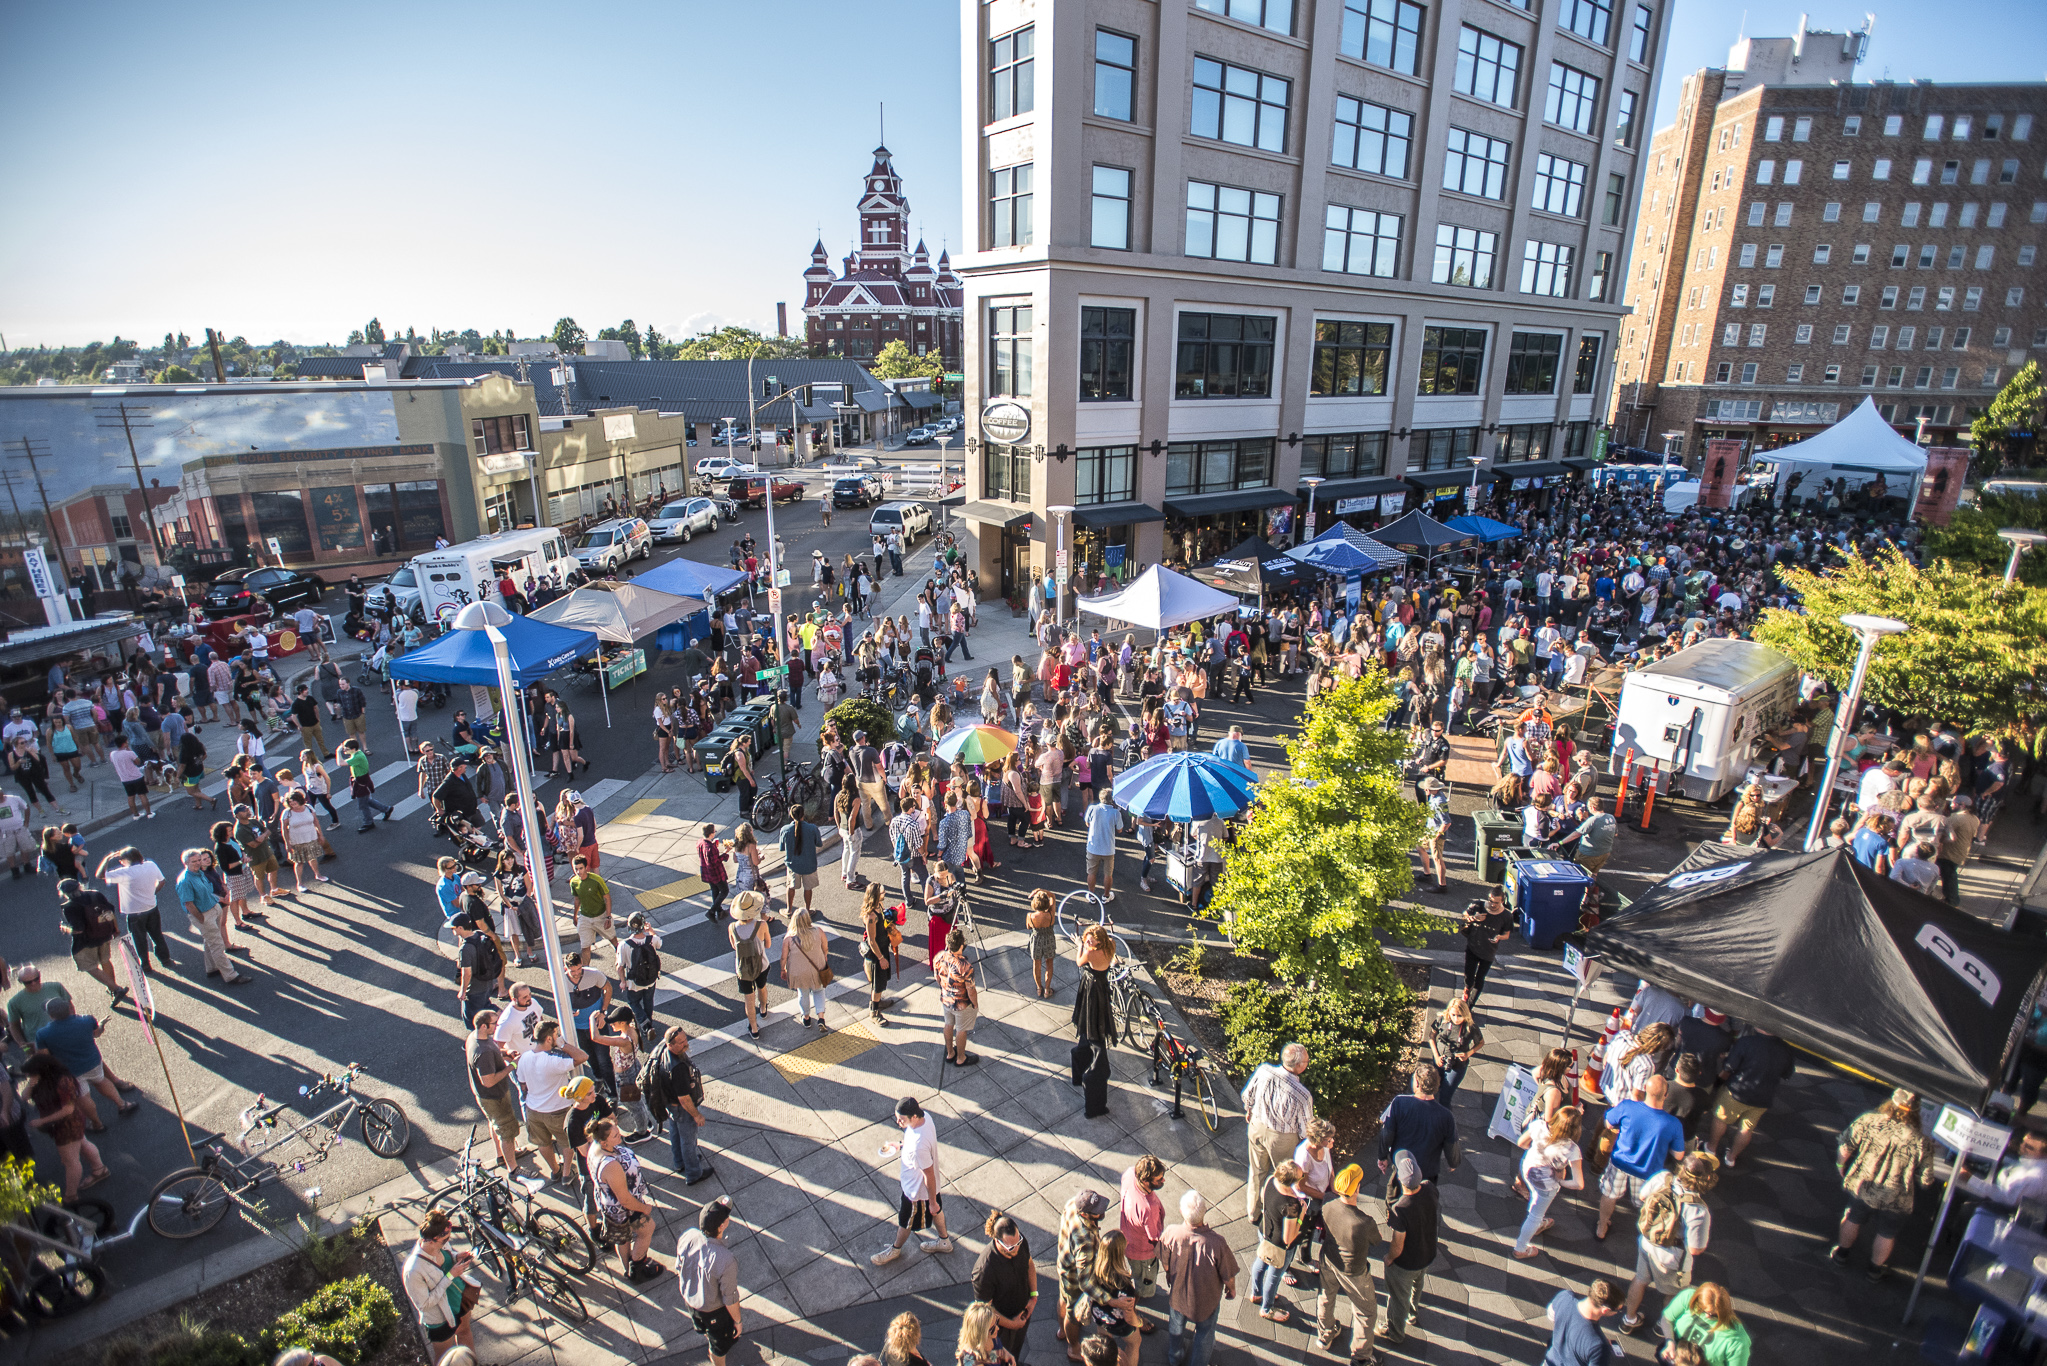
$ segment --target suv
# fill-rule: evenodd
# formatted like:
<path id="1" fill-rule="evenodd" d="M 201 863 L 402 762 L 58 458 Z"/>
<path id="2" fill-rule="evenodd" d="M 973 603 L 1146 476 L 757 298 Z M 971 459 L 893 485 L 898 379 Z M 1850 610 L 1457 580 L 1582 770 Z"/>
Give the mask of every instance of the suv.
<path id="1" fill-rule="evenodd" d="M 317 604 L 326 589 L 320 577 L 285 568 L 267 567 L 229 570 L 219 575 L 206 592 L 203 602 L 205 614 L 215 618 L 260 613 L 259 600 L 274 610 L 304 602 Z"/>
<path id="2" fill-rule="evenodd" d="M 644 558 L 652 553 L 652 536 L 647 523 L 638 517 L 604 521 L 582 533 L 572 552 L 585 572 L 613 573 L 633 559 Z"/>
<path id="3" fill-rule="evenodd" d="M 740 505 L 746 507 L 759 507 L 764 505 L 768 495 L 769 481 L 767 477 L 734 478 L 727 487 L 727 496 Z M 776 478 L 773 481 L 773 496 L 776 502 L 801 501 L 806 487 L 798 481 Z"/>
<path id="4" fill-rule="evenodd" d="M 678 540 L 687 544 L 697 532 L 716 532 L 720 516 L 718 506 L 708 496 L 674 501 L 664 506 L 648 524 L 654 538 L 661 541 Z"/>
<path id="5" fill-rule="evenodd" d="M 893 532 L 901 532 L 906 547 L 913 544 L 917 535 L 930 533 L 932 522 L 932 515 L 929 509 L 920 503 L 906 502 L 891 502 L 875 508 L 870 518 L 869 531 L 871 535 L 886 536 Z"/>
<path id="6" fill-rule="evenodd" d="M 886 495 L 880 479 L 870 475 L 841 477 L 834 484 L 830 496 L 833 507 L 866 507 L 881 502 Z"/>
<path id="7" fill-rule="evenodd" d="M 412 564 L 406 563 L 380 583 L 369 586 L 365 592 L 365 605 L 370 609 L 387 615 L 423 620 L 422 607 L 423 595 Z"/>

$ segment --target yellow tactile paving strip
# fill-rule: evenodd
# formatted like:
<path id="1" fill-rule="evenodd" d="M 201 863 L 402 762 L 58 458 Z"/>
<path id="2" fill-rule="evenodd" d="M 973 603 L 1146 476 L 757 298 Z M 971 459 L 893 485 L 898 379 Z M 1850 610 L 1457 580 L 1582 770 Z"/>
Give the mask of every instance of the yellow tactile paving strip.
<path id="1" fill-rule="evenodd" d="M 635 825 L 659 811 L 663 803 L 663 799 L 642 799 L 634 802 L 623 812 L 613 818 L 606 824 L 625 825 Z"/>
<path id="2" fill-rule="evenodd" d="M 632 889 L 642 909 L 650 910 L 686 899 L 707 890 L 707 884 L 698 876 L 686 876 L 676 881 L 646 890 Z"/>
<path id="3" fill-rule="evenodd" d="M 815 1077 L 868 1051 L 882 1042 L 868 1019 L 863 1018 L 853 1025 L 827 1034 L 772 1058 L 772 1064 L 785 1080 L 793 1084 L 801 1080 Z"/>

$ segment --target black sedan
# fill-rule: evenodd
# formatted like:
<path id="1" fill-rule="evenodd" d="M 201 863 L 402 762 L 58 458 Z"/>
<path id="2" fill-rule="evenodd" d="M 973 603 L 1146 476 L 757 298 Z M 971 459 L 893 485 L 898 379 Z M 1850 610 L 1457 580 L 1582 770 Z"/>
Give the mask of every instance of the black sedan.
<path id="1" fill-rule="evenodd" d="M 259 613 L 258 602 L 265 602 L 275 611 L 305 603 L 318 603 L 327 586 L 318 576 L 278 567 L 230 570 L 218 576 L 207 590 L 202 605 L 208 617 L 219 618 Z"/>
<path id="2" fill-rule="evenodd" d="M 871 475 L 839 478 L 834 484 L 831 493 L 831 500 L 835 507 L 868 507 L 885 500 L 884 487 L 879 479 Z"/>

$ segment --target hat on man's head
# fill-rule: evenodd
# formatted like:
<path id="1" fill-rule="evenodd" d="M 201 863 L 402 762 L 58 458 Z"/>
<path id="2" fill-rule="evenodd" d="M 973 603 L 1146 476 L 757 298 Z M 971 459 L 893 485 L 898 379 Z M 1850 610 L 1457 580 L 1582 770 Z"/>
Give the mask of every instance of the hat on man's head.
<path id="1" fill-rule="evenodd" d="M 484 884 L 485 880 L 481 874 L 474 871 L 464 873 L 460 880 L 460 886 L 479 886 Z"/>
<path id="2" fill-rule="evenodd" d="M 1109 1199 L 1097 1190 L 1088 1189 L 1079 1193 L 1074 1199 L 1074 1207 L 1082 1215 L 1091 1219 L 1101 1219 L 1109 1209 Z"/>
<path id="3" fill-rule="evenodd" d="M 1416 1190 L 1425 1179 L 1416 1157 L 1411 1150 L 1401 1149 L 1394 1155 L 1394 1167 L 1396 1178 L 1404 1190 Z"/>
<path id="4" fill-rule="evenodd" d="M 1340 1170 L 1333 1179 L 1333 1188 L 1339 1196 L 1355 1195 L 1361 1187 L 1364 1173 L 1360 1165 L 1353 1163 Z"/>

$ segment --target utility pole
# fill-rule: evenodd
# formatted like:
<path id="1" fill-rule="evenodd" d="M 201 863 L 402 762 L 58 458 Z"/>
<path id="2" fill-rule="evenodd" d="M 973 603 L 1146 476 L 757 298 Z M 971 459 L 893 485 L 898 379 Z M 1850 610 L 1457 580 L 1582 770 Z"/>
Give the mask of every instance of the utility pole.
<path id="1" fill-rule="evenodd" d="M 28 461 L 36 484 L 53 544 L 58 551 L 60 568 L 63 564 L 63 546 L 37 463 L 38 458 L 48 458 L 50 454 L 47 444 L 24 436 L 17 439 L 15 444 L 19 447 L 18 455 Z"/>
<path id="2" fill-rule="evenodd" d="M 216 330 L 209 327 L 205 331 L 216 371 L 216 382 L 227 383 L 227 378 L 220 347 L 220 338 Z"/>
<path id="3" fill-rule="evenodd" d="M 138 426 L 146 430 L 154 426 L 149 420 L 135 421 L 138 417 L 146 419 L 151 410 L 145 405 L 129 405 L 124 399 L 115 403 L 111 412 L 103 407 L 96 412 L 101 429 L 111 430 L 118 426 L 125 435 L 142 504 L 142 514 L 151 531 L 151 539 L 161 566 L 169 566 L 169 558 L 162 532 L 156 521 L 133 437 L 133 430 Z"/>
<path id="4" fill-rule="evenodd" d="M 16 534 L 26 542 L 27 536 L 27 525 L 14 490 L 15 482 L 20 476 L 12 470 L 0 469 L 0 484 L 4 484 L 8 492 L 16 521 Z"/>

